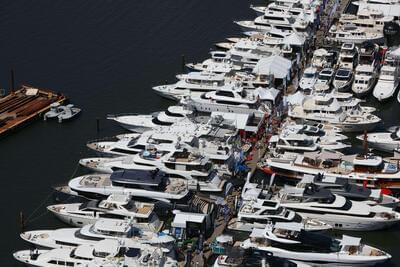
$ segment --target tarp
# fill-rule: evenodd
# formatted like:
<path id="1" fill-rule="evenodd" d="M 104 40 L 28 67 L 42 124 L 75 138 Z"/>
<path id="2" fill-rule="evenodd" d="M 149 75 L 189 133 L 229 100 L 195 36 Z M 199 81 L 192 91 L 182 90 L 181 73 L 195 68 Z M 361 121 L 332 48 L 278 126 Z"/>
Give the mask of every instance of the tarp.
<path id="1" fill-rule="evenodd" d="M 297 46 L 303 46 L 305 42 L 305 38 L 301 36 L 295 32 L 292 32 L 292 33 L 284 38 L 282 42 L 285 44 Z"/>
<path id="2" fill-rule="evenodd" d="M 291 61 L 281 56 L 277 55 L 274 55 L 269 57 L 260 59 L 256 65 L 253 70 L 254 73 L 261 75 L 274 75 L 275 78 L 282 79 L 289 77 L 291 66 Z"/>
<path id="3" fill-rule="evenodd" d="M 260 87 L 255 89 L 255 95 L 259 97 L 261 101 L 262 100 L 269 100 L 275 103 L 275 101 L 280 92 L 281 91 L 274 88 L 264 88 Z"/>
<path id="4" fill-rule="evenodd" d="M 301 91 L 297 91 L 295 94 L 287 96 L 287 102 L 291 105 L 301 105 L 305 97 L 303 93 Z"/>

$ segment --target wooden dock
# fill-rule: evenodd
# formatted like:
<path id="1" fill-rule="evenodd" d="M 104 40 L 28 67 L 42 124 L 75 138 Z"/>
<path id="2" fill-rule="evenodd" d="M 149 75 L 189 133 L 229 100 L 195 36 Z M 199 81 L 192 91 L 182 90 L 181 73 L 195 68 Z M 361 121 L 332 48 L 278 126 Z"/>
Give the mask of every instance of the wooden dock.
<path id="1" fill-rule="evenodd" d="M 0 99 L 0 137 L 3 136 L 37 118 L 49 109 L 51 104 L 56 102 L 63 103 L 66 99 L 64 95 L 53 92 L 51 90 L 35 88 L 30 86 L 23 85 L 20 89 L 7 95 Z"/>

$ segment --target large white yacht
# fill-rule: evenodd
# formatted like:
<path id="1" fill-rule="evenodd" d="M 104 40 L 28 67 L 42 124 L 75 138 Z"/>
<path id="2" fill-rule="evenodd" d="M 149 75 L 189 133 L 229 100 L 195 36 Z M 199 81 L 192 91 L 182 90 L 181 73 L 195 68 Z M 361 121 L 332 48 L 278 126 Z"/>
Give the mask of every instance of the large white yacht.
<path id="1" fill-rule="evenodd" d="M 182 100 L 182 104 L 186 105 L 192 109 L 202 112 L 209 113 L 217 111 L 218 112 L 239 113 L 250 114 L 268 111 L 266 110 L 262 111 L 262 107 L 266 108 L 255 95 L 253 92 L 249 92 L 249 93 L 244 90 L 239 91 L 223 90 L 220 90 L 212 92 L 204 93 L 199 97 L 192 97 Z"/>
<path id="2" fill-rule="evenodd" d="M 146 244 L 132 243 L 127 244 L 118 240 L 106 240 L 99 241 L 92 245 L 85 244 L 74 248 L 59 248 L 48 250 L 43 249 L 37 250 L 24 250 L 15 252 L 13 255 L 15 259 L 22 263 L 30 266 L 41 267 L 79 266 L 96 267 L 115 267 L 119 266 L 142 267 L 150 266 L 157 267 L 177 267 L 177 261 L 171 258 L 166 256 L 162 248 L 160 248 Z"/>
<path id="3" fill-rule="evenodd" d="M 333 56 L 333 52 L 327 51 L 327 50 L 323 48 L 319 48 L 314 51 L 313 56 L 311 60 L 311 65 L 315 67 L 320 70 L 320 69 L 325 68 L 329 68 L 333 67 L 329 59 Z"/>
<path id="4" fill-rule="evenodd" d="M 272 158 L 266 159 L 263 170 L 268 173 L 275 173 L 282 176 L 301 179 L 305 174 L 312 175 L 316 175 L 321 174 L 325 176 L 343 178 L 361 185 L 366 185 L 371 188 L 391 188 L 396 189 L 400 188 L 400 171 L 395 164 L 383 160 L 382 157 L 371 154 L 363 155 L 346 155 L 325 151 L 320 152 L 308 152 L 301 155 L 297 154 L 293 155 L 286 154 L 278 158 Z"/>
<path id="5" fill-rule="evenodd" d="M 343 25 L 332 25 L 329 31 L 330 38 L 337 42 L 342 43 L 348 43 L 361 44 L 364 42 L 368 41 L 376 43 L 382 43 L 384 40 L 384 34 L 378 31 L 374 32 L 367 31 L 365 28 L 359 27 L 353 24 L 347 24 Z"/>
<path id="6" fill-rule="evenodd" d="M 325 90 L 329 90 L 334 77 L 335 71 L 331 68 L 323 68 L 319 73 L 317 77 L 317 79 L 314 85 L 314 89 L 316 90 L 320 85 L 322 89 L 323 87 L 324 86 L 328 86 L 326 87 L 327 89 Z"/>
<path id="7" fill-rule="evenodd" d="M 333 82 L 333 86 L 336 90 L 340 92 L 344 92 L 349 91 L 353 82 L 354 78 L 353 72 L 351 69 L 347 68 L 340 68 L 336 71 Z"/>
<path id="8" fill-rule="evenodd" d="M 289 115 L 291 118 L 326 123 L 339 128 L 344 132 L 357 132 L 365 130 L 371 130 L 381 121 L 380 118 L 370 113 L 357 110 L 353 112 L 345 111 L 339 102 L 335 98 L 329 97 L 306 97 L 303 101 L 301 105 L 295 105 L 289 108 Z"/>
<path id="9" fill-rule="evenodd" d="M 212 51 L 211 53 L 210 51 L 211 58 L 205 60 L 201 63 L 197 63 L 197 64 L 192 63 L 186 64 L 187 67 L 196 71 L 206 72 L 210 72 L 220 74 L 229 73 L 233 70 L 237 70 L 241 69 L 236 66 L 234 66 L 232 61 L 231 60 L 231 56 L 228 52 L 218 51 Z"/>
<path id="10" fill-rule="evenodd" d="M 360 50 L 360 54 L 359 63 L 355 70 L 355 76 L 352 88 L 353 93 L 358 97 L 362 97 L 370 93 L 374 87 L 376 83 L 378 75 L 378 71 L 379 63 L 375 59 L 378 52 L 377 46 L 365 45 Z"/>
<path id="11" fill-rule="evenodd" d="M 341 47 L 337 64 L 339 68 L 342 68 L 353 69 L 358 65 L 359 59 L 359 53 L 358 49 L 355 45 L 354 43 L 343 43 Z"/>
<path id="12" fill-rule="evenodd" d="M 146 151 L 136 155 L 111 159 L 103 158 L 88 158 L 80 161 L 81 164 L 97 172 L 110 173 L 116 170 L 140 170 L 155 171 L 159 170 L 166 173 L 170 177 L 186 179 L 188 188 L 194 190 L 219 192 L 223 190 L 226 180 L 224 176 L 228 174 L 227 167 L 221 168 L 212 164 L 209 160 L 209 158 L 183 150 L 184 151 L 176 151 L 165 154 L 154 151 Z"/>
<path id="13" fill-rule="evenodd" d="M 362 10 L 367 9 L 380 11 L 386 16 L 393 16 L 393 17 L 398 19 L 399 18 L 400 10 L 400 1 L 398 0 L 360 0 L 352 3 L 352 4 L 357 5 L 359 10 Z"/>
<path id="14" fill-rule="evenodd" d="M 175 241 L 175 239 L 168 235 L 145 231 L 133 226 L 129 221 L 110 219 L 101 219 L 92 224 L 86 225 L 81 228 L 61 228 L 54 230 L 39 230 L 23 232 L 20 235 L 22 239 L 38 247 L 47 248 L 64 248 L 68 247 L 73 248 L 82 245 L 93 245 L 102 240 L 108 239 L 121 240 L 128 244 L 131 243 L 158 244 L 168 245 Z"/>
<path id="15" fill-rule="evenodd" d="M 292 260 L 296 260 L 312 264 L 318 263 L 318 265 L 341 266 L 371 266 L 388 261 L 391 257 L 388 253 L 368 245 L 361 243 L 361 239 L 344 235 L 339 239 L 335 239 L 329 236 L 317 233 L 312 233 L 302 230 L 301 224 L 296 225 L 283 223 L 277 223 L 274 225 L 270 224 L 265 229 L 254 229 L 250 235 L 250 238 L 241 243 L 241 247 L 264 251 L 278 257 Z"/>
<path id="16" fill-rule="evenodd" d="M 400 148 L 400 130 L 399 128 L 394 131 L 390 132 L 382 132 L 368 133 L 367 138 L 368 145 L 375 149 L 387 152 L 392 152 L 397 149 Z M 364 141 L 365 137 L 364 135 L 360 135 L 356 138 L 362 141 Z"/>
<path id="17" fill-rule="evenodd" d="M 310 23 L 313 23 L 316 17 L 316 12 L 315 14 L 314 10 L 308 8 L 304 8 L 300 3 L 296 5 L 285 5 L 285 3 L 280 3 L 275 1 L 270 3 L 269 2 L 268 6 L 257 6 L 251 5 L 250 8 L 254 10 L 257 14 L 259 16 L 263 15 L 270 10 L 271 11 L 287 12 L 292 15 L 298 17 L 303 18 Z"/>
<path id="18" fill-rule="evenodd" d="M 374 97 L 380 101 L 382 101 L 390 99 L 395 94 L 396 90 L 400 83 L 399 68 L 397 67 L 392 66 L 388 65 L 384 65 L 381 69 L 378 80 L 373 91 L 373 93 Z"/>
<path id="19" fill-rule="evenodd" d="M 297 212 L 305 218 L 317 219 L 327 223 L 336 229 L 361 231 L 382 229 L 390 227 L 400 222 L 400 214 L 387 207 L 379 206 L 371 206 L 364 202 L 353 201 L 337 194 L 333 194 L 328 190 L 318 187 L 313 184 L 304 184 L 303 188 L 286 186 L 272 197 L 280 202 L 282 206 Z"/>
<path id="20" fill-rule="evenodd" d="M 157 170 L 153 170 L 149 171 L 145 170 L 120 170 L 114 172 L 111 174 L 91 174 L 73 178 L 68 184 L 72 191 L 76 192 L 81 195 L 91 198 L 94 198 L 108 196 L 112 194 L 125 194 L 130 195 L 135 198 L 155 200 L 161 200 L 167 202 L 183 201 L 188 195 L 188 183 L 186 179 L 174 178 L 168 178 L 164 172 Z"/>
<path id="21" fill-rule="evenodd" d="M 380 101 L 384 101 L 389 99 L 394 96 L 396 90 L 399 86 L 400 82 L 400 60 L 390 52 L 386 52 L 384 63 L 381 69 L 379 76 L 378 82 L 377 82 L 373 91 L 373 96 Z"/>
<path id="22" fill-rule="evenodd" d="M 237 218 L 233 218 L 228 224 L 228 229 L 233 230 L 251 232 L 255 228 L 265 228 L 268 223 L 273 222 L 284 222 L 288 223 L 301 224 L 303 229 L 307 231 L 319 231 L 328 230 L 332 228 L 330 225 L 316 219 L 305 219 L 295 212 L 292 211 L 283 207 L 276 201 L 261 199 L 250 200 L 244 201 L 238 211 Z"/>
<path id="23" fill-rule="evenodd" d="M 372 9 L 368 8 L 359 9 L 357 14 L 352 14 L 344 13 L 340 15 L 339 22 L 341 25 L 352 24 L 358 27 L 360 27 L 372 33 L 377 32 L 383 32 L 385 23 L 390 22 L 394 20 L 394 16 L 385 16 L 382 11 Z"/>
<path id="24" fill-rule="evenodd" d="M 299 87 L 303 90 L 311 90 L 314 86 L 317 80 L 318 73 L 316 68 L 314 67 L 309 67 L 305 69 L 303 74 L 301 78 L 299 83 Z"/>
<path id="25" fill-rule="evenodd" d="M 152 114 L 148 115 L 133 114 L 131 115 L 108 115 L 106 119 L 114 120 L 122 126 L 130 131 L 140 133 L 162 126 L 169 126 L 177 122 L 182 121 L 186 118 L 190 118 L 193 112 L 194 111 L 189 110 L 183 106 L 169 106 L 166 111 L 156 112 Z"/>
<path id="26" fill-rule="evenodd" d="M 352 183 L 347 179 L 335 177 L 328 177 L 320 174 L 315 176 L 309 175 L 305 175 L 302 179 L 296 186 L 299 187 L 304 187 L 310 184 L 314 184 L 318 187 L 322 188 L 327 189 L 333 193 L 343 196 L 351 200 L 362 201 L 370 205 L 380 205 L 393 208 L 397 207 L 400 201 L 400 199 L 383 193 L 382 189 L 372 189 L 368 188 Z"/>
<path id="27" fill-rule="evenodd" d="M 308 26 L 309 26 L 309 22 L 301 18 L 295 17 L 287 12 L 284 12 L 268 10 L 263 15 L 258 17 L 253 21 L 241 21 L 235 22 L 245 31 L 254 31 L 267 32 L 274 28 L 285 31 L 291 32 L 295 31 L 300 32 L 307 32 Z"/>
<path id="28" fill-rule="evenodd" d="M 127 195 L 120 195 L 114 194 L 103 200 L 93 200 L 82 203 L 58 204 L 49 206 L 46 208 L 58 218 L 65 223 L 77 227 L 81 227 L 88 224 L 94 224 L 98 219 L 107 218 L 125 220 L 131 220 L 133 226 L 147 231 L 160 232 L 163 225 L 154 211 L 154 204 L 134 201 Z"/>
<path id="29" fill-rule="evenodd" d="M 234 90 L 238 85 L 234 83 L 226 83 L 225 78 L 225 74 L 219 74 L 208 72 L 191 72 L 187 74 L 181 74 L 176 77 L 180 80 L 177 83 L 168 85 L 162 85 L 154 87 L 153 86 L 153 90 L 160 95 L 167 98 L 174 100 L 179 100 L 186 96 L 194 96 L 199 95 L 203 93 L 217 90 L 223 88 L 227 90 Z"/>

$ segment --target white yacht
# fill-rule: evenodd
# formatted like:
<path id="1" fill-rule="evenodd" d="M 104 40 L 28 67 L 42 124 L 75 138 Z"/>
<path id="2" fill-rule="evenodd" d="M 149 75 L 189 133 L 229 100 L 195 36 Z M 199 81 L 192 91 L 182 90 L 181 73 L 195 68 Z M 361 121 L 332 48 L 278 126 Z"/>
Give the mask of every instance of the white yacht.
<path id="1" fill-rule="evenodd" d="M 341 47 L 337 64 L 339 68 L 342 68 L 353 69 L 358 65 L 359 59 L 359 53 L 358 49 L 355 45 L 354 43 L 343 43 Z"/>
<path id="2" fill-rule="evenodd" d="M 108 196 L 112 194 L 126 194 L 136 198 L 151 200 L 159 200 L 167 202 L 171 202 L 184 201 L 185 197 L 187 197 L 189 192 L 187 180 L 176 178 L 168 178 L 164 172 L 157 170 L 153 170 L 149 171 L 145 170 L 121 170 L 113 172 L 112 174 L 90 174 L 74 178 L 67 183 L 71 190 L 89 198 L 94 198 Z"/>
<path id="3" fill-rule="evenodd" d="M 400 148 L 400 129 L 396 129 L 395 131 L 391 132 L 382 132 L 368 133 L 367 138 L 368 145 L 373 148 L 390 153 L 399 148 Z M 365 137 L 364 135 L 360 135 L 356 138 L 362 141 L 364 141 Z"/>
<path id="4" fill-rule="evenodd" d="M 223 191 L 226 180 L 224 176 L 228 174 L 227 168 L 220 168 L 214 165 L 210 162 L 208 157 L 203 156 L 183 150 L 184 151 L 176 151 L 165 154 L 154 151 L 146 151 L 137 155 L 110 159 L 104 158 L 89 158 L 80 161 L 82 165 L 98 172 L 111 173 L 116 170 L 129 170 L 133 171 L 138 170 L 156 171 L 159 170 L 166 173 L 170 177 L 186 179 L 188 188 L 194 190 L 219 192 Z"/>
<path id="5" fill-rule="evenodd" d="M 354 183 L 372 188 L 381 188 L 396 189 L 400 188 L 400 171 L 395 164 L 383 160 L 382 157 L 371 154 L 363 155 L 345 155 L 338 153 L 334 153 L 325 151 L 319 152 L 307 152 L 301 155 L 298 154 L 294 155 L 285 154 L 278 158 L 272 158 L 266 159 L 264 167 L 260 167 L 267 173 L 275 173 L 282 176 L 300 179 L 305 175 L 316 175 L 320 174 L 331 177 L 332 176 L 347 179 Z M 261 162 L 260 166 L 264 165 Z"/>
<path id="6" fill-rule="evenodd" d="M 364 202 L 354 201 L 347 199 L 344 197 L 336 194 L 332 194 L 329 190 L 317 187 L 312 184 L 305 184 L 302 188 L 286 186 L 277 193 L 273 198 L 281 203 L 282 206 L 297 212 L 305 218 L 316 219 L 323 221 L 330 225 L 336 229 L 357 231 L 376 230 L 387 228 L 392 226 L 400 222 L 400 214 L 387 207 L 379 206 L 371 206 Z"/>
<path id="7" fill-rule="evenodd" d="M 266 108 L 255 95 L 255 94 L 251 92 L 247 93 L 245 90 L 237 91 L 218 90 L 213 92 L 204 93 L 199 97 L 191 97 L 187 99 L 182 99 L 182 104 L 186 105 L 192 109 L 201 112 L 209 113 L 217 111 L 217 112 L 238 113 L 250 114 L 260 112 L 260 113 L 268 111 L 266 110 L 262 111 L 262 107 Z"/>
<path id="8" fill-rule="evenodd" d="M 238 24 L 244 31 L 254 31 L 267 32 L 275 28 L 283 31 L 294 32 L 294 31 L 301 32 L 307 32 L 309 24 L 309 22 L 303 19 L 295 17 L 287 12 L 284 12 L 267 10 L 263 15 L 258 17 L 253 21 L 239 21 L 234 23 Z"/>
<path id="9" fill-rule="evenodd" d="M 233 65 L 233 63 L 230 58 L 231 57 L 229 53 L 221 51 L 212 51 L 211 53 L 210 51 L 211 58 L 205 60 L 201 63 L 194 64 L 192 63 L 186 64 L 186 67 L 193 70 L 197 71 L 206 72 L 210 72 L 220 74 L 230 73 L 233 70 L 237 70 L 241 69 L 237 67 Z"/>
<path id="10" fill-rule="evenodd" d="M 371 266 L 388 261 L 391 257 L 388 253 L 368 245 L 360 243 L 362 239 L 343 235 L 341 239 L 335 239 L 329 236 L 321 234 L 307 232 L 301 229 L 301 223 L 295 226 L 290 224 L 282 223 L 278 223 L 269 225 L 263 229 L 254 229 L 250 235 L 250 238 L 242 242 L 240 246 L 246 249 L 250 248 L 267 252 L 272 254 L 277 257 L 284 258 L 290 260 L 297 260 L 314 265 L 316 262 L 320 265 L 339 266 Z"/>
<path id="11" fill-rule="evenodd" d="M 251 5 L 250 8 L 254 10 L 257 14 L 259 16 L 264 15 L 269 10 L 274 11 L 287 12 L 292 15 L 298 17 L 304 18 L 306 20 L 310 23 L 314 23 L 314 21 L 316 17 L 316 13 L 312 9 L 304 8 L 300 3 L 296 5 L 285 5 L 285 3 L 280 3 L 275 1 L 270 3 L 269 2 L 268 6 L 257 6 Z"/>
<path id="12" fill-rule="evenodd" d="M 115 267 L 119 266 L 142 267 L 150 266 L 157 267 L 177 267 L 177 261 L 171 258 L 166 256 L 162 248 L 158 248 L 150 245 L 135 243 L 125 243 L 118 240 L 106 240 L 99 241 L 92 245 L 85 244 L 74 248 L 59 248 L 48 250 L 43 249 L 39 250 L 24 250 L 13 253 L 15 259 L 22 263 L 30 266 L 43 267 L 75 266 L 88 267 Z"/>
<path id="13" fill-rule="evenodd" d="M 394 95 L 400 83 L 400 60 L 397 56 L 392 54 L 392 51 L 388 51 L 385 56 L 384 63 L 381 69 L 379 76 L 378 82 L 377 82 L 373 91 L 373 96 L 380 101 L 388 100 Z"/>
<path id="14" fill-rule="evenodd" d="M 377 32 L 372 32 L 368 31 L 364 28 L 356 26 L 352 24 L 348 24 L 344 25 L 332 25 L 329 31 L 330 37 L 333 40 L 340 43 L 348 43 L 361 44 L 364 42 L 368 41 L 376 43 L 382 43 L 384 40 L 384 34 L 381 32 L 375 31 Z"/>
<path id="15" fill-rule="evenodd" d="M 323 48 L 319 48 L 314 51 L 313 56 L 311 60 L 311 65 L 319 69 L 330 67 L 332 67 L 333 66 L 329 66 L 328 57 L 332 54 Z"/>
<path id="16" fill-rule="evenodd" d="M 193 113 L 194 112 L 182 106 L 169 106 L 166 111 L 156 112 L 152 114 L 148 115 L 141 115 L 137 114 L 127 115 L 108 115 L 106 119 L 114 120 L 122 126 L 130 131 L 140 133 L 162 126 L 169 126 L 177 122 L 182 121 L 186 118 L 190 118 Z"/>
<path id="17" fill-rule="evenodd" d="M 136 243 L 160 245 L 161 244 L 167 246 L 175 241 L 175 239 L 169 235 L 156 233 L 142 230 L 131 225 L 129 221 L 116 220 L 112 219 L 101 219 L 92 224 L 86 225 L 81 228 L 61 228 L 54 230 L 39 230 L 23 232 L 20 235 L 22 239 L 38 247 L 47 248 L 73 248 L 82 245 L 93 245 L 102 240 L 110 239 L 123 241 L 128 244 L 133 242 Z"/>
<path id="18" fill-rule="evenodd" d="M 154 211 L 154 204 L 150 203 L 140 202 L 131 200 L 130 196 L 113 194 L 104 200 L 93 200 L 82 203 L 58 204 L 48 206 L 47 209 L 55 215 L 59 219 L 65 223 L 77 227 L 81 227 L 88 224 L 94 224 L 98 219 L 107 218 L 125 220 L 131 220 L 133 226 L 147 231 L 160 232 L 163 225 Z"/>
<path id="19" fill-rule="evenodd" d="M 208 72 L 189 72 L 191 73 L 178 75 L 177 77 L 179 80 L 177 83 L 168 85 L 162 85 L 154 87 L 153 86 L 153 90 L 160 95 L 167 98 L 174 100 L 179 100 L 186 96 L 197 96 L 203 93 L 217 90 L 223 88 L 227 90 L 234 90 L 238 85 L 234 83 L 226 83 L 225 78 L 225 74 L 219 74 Z"/>
<path id="20" fill-rule="evenodd" d="M 317 88 L 320 84 L 321 86 L 326 85 L 328 86 L 326 90 L 330 90 L 330 86 L 333 81 L 334 75 L 335 73 L 333 69 L 331 68 L 323 68 L 319 73 L 317 77 L 317 79 L 314 85 L 314 89 L 318 89 Z"/>
<path id="21" fill-rule="evenodd" d="M 305 219 L 295 212 L 280 206 L 279 202 L 262 199 L 255 199 L 253 200 L 244 201 L 238 212 L 237 217 L 232 219 L 228 224 L 227 229 L 241 231 L 250 232 L 255 228 L 265 228 L 268 223 L 273 222 L 273 223 L 282 222 L 297 224 L 301 224 L 303 229 L 307 231 L 319 231 L 328 230 L 332 228 L 330 225 L 316 219 Z"/>
<path id="22" fill-rule="evenodd" d="M 333 85 L 336 90 L 340 92 L 344 92 L 349 91 L 353 82 L 354 78 L 352 70 L 347 68 L 340 68 L 336 71 L 335 76 L 333 81 Z"/>
<path id="23" fill-rule="evenodd" d="M 381 121 L 380 118 L 370 113 L 358 110 L 351 111 L 345 111 L 337 99 L 330 97 L 316 97 L 306 97 L 303 101 L 301 105 L 295 105 L 289 108 L 289 116 L 294 119 L 307 120 L 317 122 L 327 123 L 333 126 L 340 128 L 344 132 L 357 132 L 365 130 L 371 130 Z"/>
<path id="24" fill-rule="evenodd" d="M 372 9 L 368 8 L 359 9 L 356 15 L 354 14 L 349 14 L 345 13 L 340 16 L 339 20 L 339 24 L 344 25 L 348 24 L 352 24 L 358 27 L 365 29 L 365 30 L 373 33 L 377 32 L 384 33 L 384 27 L 385 23 L 392 22 L 395 18 L 392 16 L 385 16 L 382 11 Z"/>
<path id="25" fill-rule="evenodd" d="M 300 124 L 296 124 L 289 121 L 282 124 L 281 131 L 282 132 L 290 132 L 300 134 L 304 134 L 308 136 L 321 139 L 325 139 L 325 138 L 334 140 L 338 141 L 342 141 L 347 139 L 349 138 L 345 135 L 340 133 L 340 129 L 332 127 L 328 127 L 324 125 L 316 125 Z"/>
<path id="26" fill-rule="evenodd" d="M 372 206 L 376 205 L 387 206 L 385 207 L 395 208 L 399 205 L 400 199 L 383 193 L 383 190 L 379 189 L 374 189 L 366 188 L 362 186 L 350 183 L 348 179 L 341 178 L 335 177 L 328 177 L 320 174 L 313 176 L 309 175 L 305 175 L 302 179 L 296 186 L 299 187 L 305 187 L 309 184 L 313 184 L 321 188 L 327 189 L 333 193 L 343 196 L 351 200 L 360 201 Z"/>
<path id="27" fill-rule="evenodd" d="M 373 96 L 380 101 L 382 101 L 390 99 L 395 94 L 396 90 L 399 85 L 400 81 L 400 74 L 399 67 L 396 67 L 388 65 L 384 65 L 381 69 L 378 80 L 373 91 Z"/>
<path id="28" fill-rule="evenodd" d="M 367 9 L 380 11 L 382 12 L 384 16 L 393 16 L 393 17 L 398 19 L 400 16 L 399 17 L 400 11 L 400 1 L 398 0 L 360 0 L 352 3 L 352 4 L 357 5 L 359 10 L 362 10 Z"/>
<path id="29" fill-rule="evenodd" d="M 308 136 L 305 134 L 294 133 L 289 131 L 282 131 L 281 135 L 276 135 L 271 137 L 269 143 L 269 147 L 270 149 L 274 148 L 277 152 L 288 151 L 292 151 L 300 153 L 308 151 L 316 151 L 322 149 L 337 150 L 341 150 L 349 147 L 349 145 L 343 143 L 337 140 L 333 137 L 324 137 L 326 138 Z"/>
<path id="30" fill-rule="evenodd" d="M 299 83 L 299 87 L 303 90 L 311 90 L 314 86 L 317 80 L 318 73 L 316 68 L 314 67 L 309 67 L 305 69 L 303 74 L 301 78 Z"/>

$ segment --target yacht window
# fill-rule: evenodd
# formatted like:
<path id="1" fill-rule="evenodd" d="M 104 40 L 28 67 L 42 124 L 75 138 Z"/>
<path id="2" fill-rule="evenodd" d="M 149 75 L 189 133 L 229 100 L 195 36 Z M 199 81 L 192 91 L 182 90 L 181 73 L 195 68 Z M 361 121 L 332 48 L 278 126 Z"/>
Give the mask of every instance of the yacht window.
<path id="1" fill-rule="evenodd" d="M 109 151 L 120 153 L 127 154 L 137 154 L 137 151 L 127 150 L 118 148 L 114 148 Z"/>
<path id="2" fill-rule="evenodd" d="M 232 97 L 233 99 L 234 95 L 233 92 L 229 91 L 217 91 L 216 94 L 218 96 Z"/>
<path id="3" fill-rule="evenodd" d="M 184 117 L 184 115 L 177 113 L 171 113 L 168 109 L 167 111 L 166 109 L 165 114 L 172 117 Z"/>
<path id="4" fill-rule="evenodd" d="M 170 122 L 165 122 L 161 121 L 156 117 L 155 116 L 152 120 L 153 123 L 157 125 L 168 126 L 172 125 L 174 123 Z"/>
<path id="5" fill-rule="evenodd" d="M 306 78 L 314 78 L 315 76 L 315 74 L 313 73 L 304 73 L 303 77 Z"/>
<path id="6" fill-rule="evenodd" d="M 47 263 L 51 264 L 63 266 L 75 266 L 75 263 L 73 262 L 64 261 L 56 260 L 51 260 Z"/>

